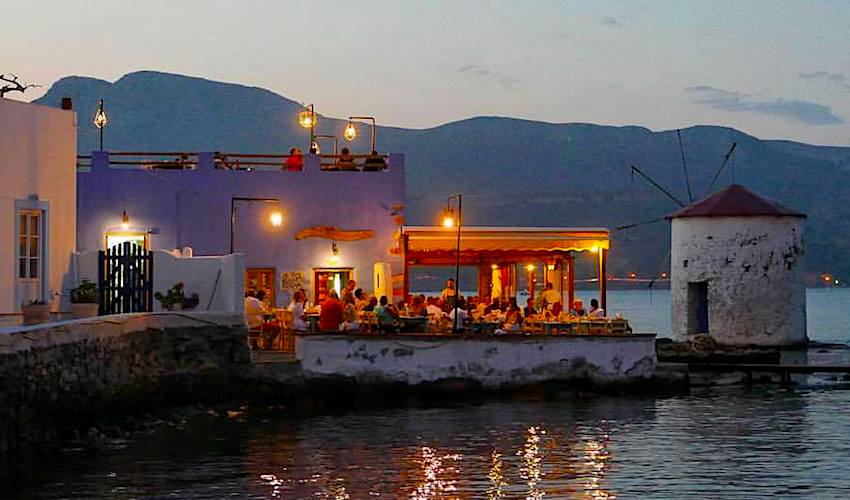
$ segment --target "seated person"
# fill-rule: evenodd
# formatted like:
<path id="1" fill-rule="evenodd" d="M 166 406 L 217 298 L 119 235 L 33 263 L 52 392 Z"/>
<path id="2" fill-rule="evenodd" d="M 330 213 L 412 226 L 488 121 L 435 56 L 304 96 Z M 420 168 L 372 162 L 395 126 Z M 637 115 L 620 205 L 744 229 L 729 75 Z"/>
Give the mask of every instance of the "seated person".
<path id="1" fill-rule="evenodd" d="M 423 300 L 420 296 L 413 297 L 411 306 L 409 312 L 410 316 L 417 317 L 427 316 L 428 314 L 426 307 Z"/>
<path id="2" fill-rule="evenodd" d="M 428 316 L 432 318 L 432 321 L 436 321 L 444 315 L 442 308 L 438 304 L 438 300 L 434 297 L 430 297 L 427 302 L 426 311 Z"/>
<path id="3" fill-rule="evenodd" d="M 354 158 L 351 154 L 349 148 L 343 147 L 338 157 L 336 162 L 336 166 L 341 170 L 357 170 L 354 160 Z"/>
<path id="4" fill-rule="evenodd" d="M 366 159 L 364 163 L 363 170 L 366 171 L 375 171 L 382 170 L 386 167 L 386 163 L 383 157 L 382 157 L 373 149 L 370 154 Z"/>
<path id="5" fill-rule="evenodd" d="M 388 303 L 388 299 L 385 295 L 380 298 L 379 305 L 375 309 L 379 327 L 384 328 L 396 328 L 398 325 L 398 313 L 394 306 Z"/>
<path id="6" fill-rule="evenodd" d="M 293 295 L 292 300 L 287 309 L 287 310 L 291 312 L 293 317 L 291 327 L 294 330 L 303 331 L 307 329 L 307 325 L 303 318 L 304 312 L 304 295 L 300 290 L 296 290 Z"/>
<path id="7" fill-rule="evenodd" d="M 368 306 L 369 302 L 366 292 L 363 291 L 361 287 L 354 290 L 355 303 L 355 307 L 358 312 L 363 311 Z"/>
<path id="8" fill-rule="evenodd" d="M 585 316 L 586 312 L 583 306 L 583 302 L 579 299 L 574 299 L 573 306 L 570 312 L 571 315 L 580 317 Z"/>
<path id="9" fill-rule="evenodd" d="M 459 329 L 463 328 L 464 323 L 470 318 L 466 310 L 466 306 L 464 300 L 460 299 L 457 307 L 453 307 L 450 312 L 448 317 L 453 326 L 455 319 L 455 314 L 457 314 L 457 328 Z"/>
<path id="10" fill-rule="evenodd" d="M 590 305 L 591 307 L 588 315 L 593 318 L 605 318 L 605 313 L 604 309 L 600 308 L 599 305 L 598 300 L 594 298 L 595 299 L 591 299 Z"/>
<path id="11" fill-rule="evenodd" d="M 290 154 L 287 158 L 284 164 L 285 169 L 289 171 L 303 171 L 304 161 L 303 154 L 300 149 L 295 147 L 290 149 Z"/>
<path id="12" fill-rule="evenodd" d="M 344 307 L 342 317 L 344 325 L 343 326 L 343 330 L 348 331 L 355 331 L 359 330 L 360 326 L 358 312 L 356 308 L 353 295 L 348 294 L 344 302 Z"/>
<path id="13" fill-rule="evenodd" d="M 335 290 L 331 290 L 327 299 L 322 303 L 319 320 L 319 327 L 322 332 L 339 332 L 341 322 L 342 324 L 343 307 L 342 303 L 338 300 L 338 295 Z"/>
<path id="14" fill-rule="evenodd" d="M 364 311 L 370 312 L 375 311 L 379 304 L 379 302 L 377 298 L 373 296 L 369 298 L 368 304 L 363 308 L 363 312 Z"/>
<path id="15" fill-rule="evenodd" d="M 523 316 L 527 318 L 537 313 L 533 305 L 533 299 L 529 298 L 528 300 L 527 298 L 527 304 L 525 308 L 523 310 Z"/>

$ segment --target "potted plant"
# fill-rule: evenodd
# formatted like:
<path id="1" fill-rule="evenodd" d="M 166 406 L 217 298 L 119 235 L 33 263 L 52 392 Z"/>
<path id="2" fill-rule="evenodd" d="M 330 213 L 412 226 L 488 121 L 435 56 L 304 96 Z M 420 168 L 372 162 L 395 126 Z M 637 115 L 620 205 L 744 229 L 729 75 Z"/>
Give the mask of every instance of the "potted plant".
<path id="1" fill-rule="evenodd" d="M 26 303 L 22 304 L 21 309 L 24 319 L 24 324 L 27 325 L 42 323 L 49 321 L 49 306 L 43 299 L 33 299 Z"/>
<path id="2" fill-rule="evenodd" d="M 191 296 L 187 297 L 184 291 L 185 285 L 182 283 L 176 283 L 164 294 L 156 292 L 154 296 L 160 303 L 163 309 L 170 311 L 175 310 L 186 310 L 191 309 L 197 306 L 199 302 L 199 297 L 197 293 L 193 293 Z"/>
<path id="3" fill-rule="evenodd" d="M 87 279 L 83 279 L 78 286 L 70 290 L 71 311 L 74 318 L 84 318 L 96 316 L 98 313 L 98 286 Z"/>

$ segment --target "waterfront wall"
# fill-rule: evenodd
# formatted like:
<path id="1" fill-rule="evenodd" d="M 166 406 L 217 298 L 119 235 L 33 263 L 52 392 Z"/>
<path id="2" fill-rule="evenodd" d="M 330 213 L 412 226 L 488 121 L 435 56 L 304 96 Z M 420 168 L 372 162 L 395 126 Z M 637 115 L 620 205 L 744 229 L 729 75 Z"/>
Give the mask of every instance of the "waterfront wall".
<path id="1" fill-rule="evenodd" d="M 142 413 L 158 403 L 188 404 L 208 401 L 217 402 L 238 398 L 240 378 L 251 366 L 242 314 L 215 312 L 193 313 L 188 312 L 118 315 L 0 330 L 0 454 L 13 452 L 31 444 L 47 443 L 72 430 L 85 429 L 107 415 Z"/>
<path id="2" fill-rule="evenodd" d="M 799 217 L 750 216 L 746 217 L 691 217 L 672 220 L 671 274 L 672 334 L 678 340 L 685 340 L 691 333 L 707 333 L 718 343 L 732 345 L 785 346 L 806 343 L 806 311 L 804 274 L 803 219 Z M 708 332 L 698 332 L 695 323 L 696 303 L 689 290 L 695 283 L 705 283 L 707 288 Z"/>
<path id="3" fill-rule="evenodd" d="M 415 336 L 411 335 L 358 336 L 348 335 L 298 335 L 296 342 L 296 352 L 305 377 L 347 376 L 362 382 L 419 384 L 449 379 L 465 379 L 477 382 L 488 388 L 499 388 L 545 382 L 589 381 L 600 384 L 643 380 L 653 376 L 657 362 L 655 350 L 655 334 L 638 334 L 626 336 L 492 336 L 483 337 L 440 335 Z"/>

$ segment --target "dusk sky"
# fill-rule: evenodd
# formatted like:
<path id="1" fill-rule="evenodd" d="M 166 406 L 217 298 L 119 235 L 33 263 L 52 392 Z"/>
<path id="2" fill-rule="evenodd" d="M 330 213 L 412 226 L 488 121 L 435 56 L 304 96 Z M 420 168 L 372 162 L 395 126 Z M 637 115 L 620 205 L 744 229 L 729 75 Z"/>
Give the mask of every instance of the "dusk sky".
<path id="1" fill-rule="evenodd" d="M 702 124 L 728 125 L 763 138 L 782 138 L 818 144 L 850 145 L 850 1 L 605 1 L 372 2 L 288 1 L 22 1 L 0 0 L 3 40 L 0 46 L 0 72 L 15 72 L 22 80 L 44 85 L 24 96 L 28 101 L 41 95 L 56 79 L 72 74 L 113 80 L 136 70 L 158 70 L 263 87 L 298 101 L 315 102 L 321 114 L 338 117 L 365 113 L 377 116 L 380 124 L 422 128 L 477 115 L 502 115 L 554 122 L 588 122 L 613 125 L 636 124 L 659 130 Z"/>

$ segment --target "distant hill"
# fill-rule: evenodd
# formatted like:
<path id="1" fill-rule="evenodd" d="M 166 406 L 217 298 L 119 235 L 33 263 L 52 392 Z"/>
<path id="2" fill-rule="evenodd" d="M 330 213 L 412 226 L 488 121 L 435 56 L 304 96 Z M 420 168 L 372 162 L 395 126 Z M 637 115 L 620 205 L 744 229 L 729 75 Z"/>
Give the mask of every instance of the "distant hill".
<path id="1" fill-rule="evenodd" d="M 631 178 L 628 166 L 634 163 L 685 201 L 687 196 L 675 131 L 654 132 L 639 126 L 616 127 L 577 123 L 556 124 L 497 117 L 477 117 L 422 130 L 382 127 L 378 130 L 378 149 L 407 154 L 408 222 L 419 224 L 433 223 L 448 193 L 464 192 L 464 216 L 469 223 L 495 225 L 617 226 L 660 218 L 678 207 L 641 179 Z M 284 152 L 294 145 L 305 147 L 308 135 L 294 120 L 300 104 L 264 89 L 144 70 L 126 75 L 114 83 L 78 76 L 62 78 L 37 103 L 58 107 L 62 97 L 71 97 L 80 116 L 79 151 L 95 149 L 98 134 L 93 126 L 87 126 L 100 98 L 105 100 L 110 119 L 106 135 L 106 150 L 212 150 L 242 152 Z M 731 128 L 695 125 L 682 131 L 695 198 L 703 197 L 712 176 L 733 142 L 739 143 L 732 161 L 715 186 L 715 190 L 736 181 L 807 213 L 808 269 L 813 274 L 828 271 L 850 280 L 850 207 L 850 148 L 814 146 L 786 141 L 761 140 Z M 633 270 L 644 276 L 654 275 L 668 267 L 669 223 L 662 222 L 614 232 L 611 271 L 619 276 Z M 322 117 L 317 132 L 341 135 L 345 121 Z M 368 150 L 368 133 L 361 134 L 352 146 L 355 153 Z"/>

